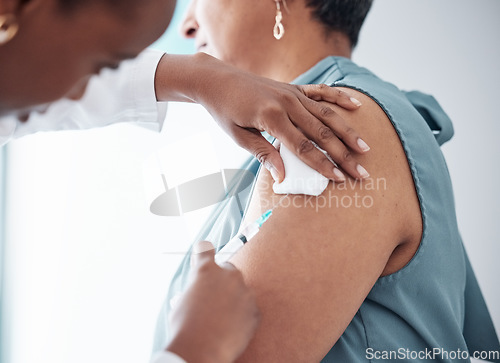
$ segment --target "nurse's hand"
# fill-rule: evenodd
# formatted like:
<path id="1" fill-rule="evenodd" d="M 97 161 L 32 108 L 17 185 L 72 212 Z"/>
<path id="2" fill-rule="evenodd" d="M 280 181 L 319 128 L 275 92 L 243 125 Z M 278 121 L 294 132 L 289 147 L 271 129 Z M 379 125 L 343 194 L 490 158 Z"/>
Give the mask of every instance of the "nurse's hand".
<path id="1" fill-rule="evenodd" d="M 178 355 L 188 362 L 210 362 L 225 363 L 234 362 L 243 352 L 252 338 L 259 322 L 259 313 L 254 294 L 245 284 L 241 273 L 232 265 L 228 263 L 223 269 L 214 263 L 214 249 L 210 242 L 200 242 L 195 248 L 192 260 L 194 267 L 194 273 L 192 283 L 181 299 L 172 313 L 171 324 L 173 339 L 166 349 Z"/>
<path id="2" fill-rule="evenodd" d="M 361 106 L 359 102 L 340 90 L 324 85 L 311 85 L 303 86 L 286 84 L 258 76 L 226 64 L 204 53 L 199 53 L 192 56 L 165 55 L 158 66 L 156 84 L 157 99 L 165 100 L 193 101 L 202 104 L 212 115 L 219 124 L 238 144 L 252 153 L 264 166 L 270 170 L 275 180 L 282 181 L 285 175 L 284 166 L 278 151 L 260 134 L 264 130 L 279 140 L 307 164 L 328 178 L 338 182 L 345 180 L 344 176 L 324 154 L 313 146 L 310 139 L 324 149 L 342 170 L 354 178 L 363 178 L 368 175 L 359 166 L 352 153 L 365 153 L 369 148 L 362 140 L 357 131 L 348 126 L 346 122 L 330 108 L 316 101 L 329 101 L 354 112 Z"/>
<path id="3" fill-rule="evenodd" d="M 245 98 L 244 102 L 233 101 L 236 106 L 233 111 L 227 107 L 220 111 L 221 116 L 216 119 L 238 144 L 252 153 L 271 173 L 275 181 L 281 182 L 285 176 L 285 169 L 278 151 L 261 135 L 261 131 L 266 131 L 285 145 L 308 165 L 328 178 L 341 183 L 345 180 L 344 172 L 357 179 L 366 178 L 366 174 L 361 174 L 357 162 L 352 156 L 352 152 L 365 153 L 369 148 L 355 130 L 347 125 L 344 120 L 329 107 L 314 101 L 315 100 L 329 101 L 350 110 L 354 110 L 361 106 L 359 101 L 350 99 L 347 93 L 325 85 L 290 85 L 256 77 L 248 85 L 238 90 L 239 95 L 230 96 Z M 340 168 L 336 167 L 327 157 L 312 144 L 311 140 L 325 150 Z M 226 116 L 230 112 L 235 113 Z"/>

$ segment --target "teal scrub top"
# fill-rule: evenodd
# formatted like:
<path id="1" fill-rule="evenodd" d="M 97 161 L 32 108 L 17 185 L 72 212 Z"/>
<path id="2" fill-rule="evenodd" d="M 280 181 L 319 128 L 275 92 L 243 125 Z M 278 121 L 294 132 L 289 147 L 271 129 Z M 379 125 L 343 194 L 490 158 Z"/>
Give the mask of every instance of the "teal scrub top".
<path id="1" fill-rule="evenodd" d="M 323 84 L 352 88 L 369 96 L 382 108 L 392 123 L 400 139 L 410 167 L 419 201 L 423 224 L 423 236 L 417 252 L 405 267 L 393 274 L 379 278 L 343 334 L 321 362 L 396 362 L 405 361 L 468 362 L 474 354 L 490 352 L 490 361 L 499 362 L 500 346 L 492 321 L 465 250 L 458 230 L 451 181 L 440 146 L 453 136 L 453 128 L 450 120 L 433 98 L 418 92 L 402 92 L 393 85 L 383 81 L 369 71 L 342 57 L 327 57 L 295 80 L 296 84 Z M 210 240 L 219 249 L 237 233 L 250 198 L 254 182 L 247 188 L 243 177 L 232 181 L 234 197 L 224 199 L 215 209 L 195 241 Z M 171 283 L 166 301 L 159 316 L 155 339 L 154 352 L 163 349 L 168 339 L 169 300 L 186 287 L 190 266 L 188 254 L 181 264 Z M 257 175 L 260 164 L 251 157 L 241 169 Z"/>

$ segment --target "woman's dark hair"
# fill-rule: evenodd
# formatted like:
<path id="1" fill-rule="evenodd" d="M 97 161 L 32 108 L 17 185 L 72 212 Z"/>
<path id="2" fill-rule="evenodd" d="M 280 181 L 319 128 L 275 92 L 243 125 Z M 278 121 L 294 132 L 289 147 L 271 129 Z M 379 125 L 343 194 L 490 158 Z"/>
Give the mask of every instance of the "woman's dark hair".
<path id="1" fill-rule="evenodd" d="M 113 12 L 121 18 L 128 20 L 134 14 L 136 9 L 137 9 L 136 5 L 142 5 L 140 4 L 148 1 L 146 0 L 58 0 L 61 9 L 63 13 L 67 14 L 71 14 L 79 10 L 87 5 L 96 4 L 100 4 L 105 6 L 112 10 Z"/>
<path id="2" fill-rule="evenodd" d="M 371 7 L 373 0 L 306 0 L 306 5 L 313 9 L 312 13 L 314 18 L 319 21 L 330 31 L 339 31 L 345 34 L 349 37 L 352 47 L 355 47 L 358 41 L 359 33 L 362 25 Z"/>

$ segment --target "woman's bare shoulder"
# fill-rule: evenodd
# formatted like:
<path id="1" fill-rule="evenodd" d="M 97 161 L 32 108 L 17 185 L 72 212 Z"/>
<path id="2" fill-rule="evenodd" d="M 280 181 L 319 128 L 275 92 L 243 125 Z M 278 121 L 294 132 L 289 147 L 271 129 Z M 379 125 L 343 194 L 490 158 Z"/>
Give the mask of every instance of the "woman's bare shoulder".
<path id="1" fill-rule="evenodd" d="M 379 277 L 398 270 L 406 264 L 418 247 L 421 235 L 421 215 L 411 173 L 400 141 L 389 119 L 376 103 L 365 95 L 349 89 L 344 89 L 364 103 L 358 111 L 347 111 L 330 104 L 359 133 L 372 149 L 364 155 L 352 154 L 371 173 L 370 177 L 362 182 L 350 179 L 340 185 L 330 182 L 324 193 L 317 197 L 295 195 L 284 198 L 260 233 L 243 248 L 231 261 L 242 271 L 247 282 L 255 289 L 262 314 L 262 321 L 255 338 L 240 361 L 320 361 L 345 329 Z M 245 220 L 250 222 L 282 198 L 272 192 L 272 177 L 264 170 L 260 175 Z"/>

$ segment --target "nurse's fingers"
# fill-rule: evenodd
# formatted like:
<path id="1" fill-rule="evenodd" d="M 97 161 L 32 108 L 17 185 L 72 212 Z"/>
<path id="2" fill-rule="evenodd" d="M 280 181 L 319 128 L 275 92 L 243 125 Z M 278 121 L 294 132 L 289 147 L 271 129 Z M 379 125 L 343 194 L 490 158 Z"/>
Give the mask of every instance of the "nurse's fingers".
<path id="1" fill-rule="evenodd" d="M 302 105 L 298 101 L 297 110 L 293 110 L 292 116 L 279 122 L 273 122 L 277 125 L 283 125 L 290 124 L 286 127 L 281 127 L 275 126 L 266 128 L 267 132 L 279 140 L 301 160 L 315 170 L 326 177 L 337 182 L 342 182 L 346 179 L 344 174 L 329 160 L 325 154 L 316 148 L 310 139 L 317 140 L 320 135 L 316 134 L 312 137 L 308 137 L 294 125 L 293 119 L 296 117 L 301 118 L 307 117 L 311 123 L 317 122 L 316 127 L 322 130 L 328 130 L 334 140 L 337 137 L 324 125 L 312 115 L 303 109 Z"/>
<path id="2" fill-rule="evenodd" d="M 332 160 L 345 172 L 354 178 L 359 179 L 367 178 L 369 175 L 365 168 L 359 164 L 353 156 L 353 152 L 357 151 L 360 146 L 358 140 L 360 139 L 356 131 L 348 125 L 344 119 L 343 119 L 329 107 L 325 106 L 315 107 L 319 105 L 310 99 L 304 101 L 304 107 L 301 105 L 296 109 L 291 117 L 293 123 L 299 127 L 306 137 L 314 141 L 321 149 L 325 150 Z M 357 145 L 357 149 L 350 147 L 353 143 Z M 323 122 L 319 121 L 323 117 Z M 306 107 L 310 112 L 303 108 Z"/>
<path id="3" fill-rule="evenodd" d="M 313 100 L 318 101 L 324 101 L 336 104 L 346 109 L 352 110 L 356 110 L 362 105 L 360 101 L 356 98 L 352 97 L 346 92 L 334 87 L 329 86 L 325 84 L 313 84 L 309 85 L 295 85 L 304 95 Z"/>
<path id="4" fill-rule="evenodd" d="M 320 101 L 325 101 L 336 104 L 348 110 L 355 110 L 361 106 L 361 102 L 347 93 L 337 88 L 328 86 L 324 84 L 318 85 L 302 85 L 296 87 L 308 98 L 301 98 L 300 100 L 303 106 L 312 114 L 332 130 L 338 138 L 342 140 L 344 144 L 357 152 L 364 153 L 370 150 L 369 146 L 363 141 L 358 132 L 349 126 L 339 115 L 326 105 L 311 101 L 311 100 Z M 308 133 L 314 135 L 315 131 L 311 127 L 311 123 L 304 128 L 299 119 L 293 122 Z M 305 117 L 304 121 L 309 120 Z"/>
<path id="5" fill-rule="evenodd" d="M 190 261 L 191 267 L 199 267 L 205 263 L 214 262 L 215 250 L 213 244 L 207 241 L 199 241 L 194 247 L 192 252 Z"/>
<path id="6" fill-rule="evenodd" d="M 232 135 L 239 145 L 253 154 L 259 161 L 271 174 L 274 180 L 279 183 L 282 182 L 285 177 L 285 170 L 284 165 L 278 150 L 262 136 L 258 130 L 254 129 L 249 129 L 236 126 L 232 131 Z"/>

